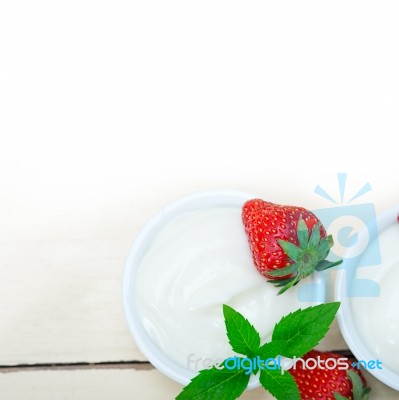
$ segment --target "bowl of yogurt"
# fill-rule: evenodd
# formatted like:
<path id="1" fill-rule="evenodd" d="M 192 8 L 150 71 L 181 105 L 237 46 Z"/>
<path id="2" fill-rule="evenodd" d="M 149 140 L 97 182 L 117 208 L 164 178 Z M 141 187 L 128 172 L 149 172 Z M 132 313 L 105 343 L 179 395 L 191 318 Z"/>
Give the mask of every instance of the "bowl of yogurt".
<path id="1" fill-rule="evenodd" d="M 133 338 L 141 351 L 156 368 L 175 381 L 185 385 L 201 370 L 219 364 L 225 359 L 234 355 L 227 339 L 222 309 L 222 304 L 227 304 L 243 314 L 260 332 L 263 342 L 270 340 L 274 325 L 285 315 L 295 310 L 323 302 L 325 298 L 325 289 L 322 275 L 318 273 L 304 280 L 283 295 L 277 296 L 278 289 L 268 282 L 255 268 L 241 217 L 242 206 L 247 200 L 258 197 L 252 194 L 238 191 L 207 191 L 189 195 L 176 201 L 159 211 L 144 227 L 136 238 L 127 258 L 123 280 L 123 302 L 128 325 Z M 260 386 L 256 376 L 251 378 L 248 389 Z"/>
<path id="2" fill-rule="evenodd" d="M 394 389 L 399 390 L 399 290 L 397 286 L 399 279 L 399 226 L 398 219 L 399 205 L 377 217 L 378 235 L 374 237 L 370 237 L 370 229 L 364 229 L 359 235 L 356 244 L 345 254 L 342 269 L 338 272 L 335 289 L 335 300 L 341 302 L 341 306 L 338 312 L 338 320 L 341 331 L 347 344 L 361 365 L 382 382 Z M 380 255 L 380 262 L 370 266 L 369 260 L 375 260 L 376 253 Z"/>

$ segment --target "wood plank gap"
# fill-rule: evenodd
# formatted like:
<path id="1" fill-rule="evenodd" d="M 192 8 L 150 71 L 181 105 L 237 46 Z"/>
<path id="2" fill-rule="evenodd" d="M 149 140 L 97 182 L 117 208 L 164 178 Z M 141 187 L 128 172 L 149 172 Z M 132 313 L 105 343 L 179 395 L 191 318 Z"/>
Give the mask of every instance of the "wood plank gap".
<path id="1" fill-rule="evenodd" d="M 111 361 L 109 362 L 100 362 L 90 363 L 86 362 L 64 363 L 46 363 L 28 364 L 6 365 L 0 365 L 0 373 L 7 373 L 23 371 L 53 370 L 79 370 L 102 369 L 123 369 L 146 370 L 150 370 L 154 368 L 148 361 Z M 354 358 L 352 352 L 347 349 L 342 350 L 332 350 L 332 352 L 342 355 L 343 357 Z"/>
<path id="2" fill-rule="evenodd" d="M 102 369 L 123 369 L 146 370 L 150 370 L 154 368 L 148 361 L 112 361 L 110 362 L 103 362 L 89 363 L 85 362 L 67 363 L 45 363 L 29 364 L 7 365 L 0 365 L 0 373 L 6 373 L 26 371 L 51 370 L 79 370 Z"/>

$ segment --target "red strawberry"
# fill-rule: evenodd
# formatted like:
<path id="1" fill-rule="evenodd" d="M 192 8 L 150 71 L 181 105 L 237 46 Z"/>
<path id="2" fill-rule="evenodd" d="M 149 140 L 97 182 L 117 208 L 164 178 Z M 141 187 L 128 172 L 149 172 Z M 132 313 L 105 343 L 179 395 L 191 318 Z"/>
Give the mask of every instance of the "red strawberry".
<path id="1" fill-rule="evenodd" d="M 301 207 L 279 205 L 258 199 L 251 199 L 244 204 L 242 212 L 243 223 L 247 234 L 255 265 L 260 272 L 272 281 L 278 281 L 276 286 L 281 287 L 280 294 L 296 284 L 303 278 L 311 274 L 316 270 L 320 271 L 338 265 L 343 261 L 333 262 L 325 260 L 333 243 L 332 237 L 327 235 L 324 227 L 313 213 Z"/>
<path id="2" fill-rule="evenodd" d="M 345 399 L 354 400 L 364 400 L 368 399 L 370 391 L 364 378 L 359 370 L 354 368 L 350 360 L 338 354 L 312 350 L 299 360 L 295 364 L 288 372 L 293 376 L 299 389 L 302 400 L 306 399 L 329 400 L 341 400 Z"/>

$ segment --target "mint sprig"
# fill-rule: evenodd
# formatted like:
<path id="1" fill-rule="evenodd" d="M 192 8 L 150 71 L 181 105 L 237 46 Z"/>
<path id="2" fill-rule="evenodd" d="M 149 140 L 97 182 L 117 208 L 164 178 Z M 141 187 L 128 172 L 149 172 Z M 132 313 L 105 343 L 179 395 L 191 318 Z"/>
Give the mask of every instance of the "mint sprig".
<path id="1" fill-rule="evenodd" d="M 300 393 L 293 377 L 288 373 L 281 374 L 281 370 L 268 370 L 266 369 L 261 371 L 259 380 L 262 386 L 271 394 L 277 399 L 294 400 L 300 400 Z"/>
<path id="2" fill-rule="evenodd" d="M 284 317 L 278 322 L 274 328 L 272 336 L 272 342 L 281 341 L 285 343 L 281 351 L 280 355 L 291 358 L 296 357 L 301 357 L 316 346 L 325 335 L 334 319 L 341 303 L 327 303 L 318 306 L 310 307 L 304 310 L 300 309 Z"/>
<path id="3" fill-rule="evenodd" d="M 226 332 L 233 351 L 246 356 L 251 359 L 275 359 L 279 356 L 288 357 L 300 357 L 314 348 L 325 335 L 334 319 L 340 303 L 336 302 L 323 304 L 298 310 L 282 318 L 274 327 L 271 341 L 261 345 L 259 333 L 246 318 L 229 306 L 223 304 L 223 312 L 225 320 Z M 176 398 L 176 400 L 208 400 L 217 398 L 223 400 L 235 400 L 243 393 L 248 384 L 250 375 L 255 374 L 261 369 L 259 378 L 261 385 L 267 390 L 278 400 L 300 400 L 300 394 L 294 380 L 290 374 L 278 368 L 273 369 L 263 365 L 262 369 L 258 365 L 251 371 L 245 370 L 239 367 L 239 363 L 232 368 L 227 365 L 227 361 L 232 359 L 226 359 L 220 367 L 203 370 L 188 384 Z"/>
<path id="4" fill-rule="evenodd" d="M 232 349 L 237 353 L 249 356 L 253 356 L 259 349 L 261 340 L 259 334 L 252 324 L 238 312 L 227 305 L 223 305 L 223 313 L 225 318 L 226 332 Z"/>
<path id="5" fill-rule="evenodd" d="M 211 369 L 207 369 L 200 371 L 198 375 L 194 378 L 191 381 L 176 398 L 176 400 L 212 400 L 216 399 L 225 400 L 234 400 L 241 396 L 248 384 L 250 376 L 249 374 L 245 374 L 245 370 L 236 370 L 218 369 L 214 367 Z"/>

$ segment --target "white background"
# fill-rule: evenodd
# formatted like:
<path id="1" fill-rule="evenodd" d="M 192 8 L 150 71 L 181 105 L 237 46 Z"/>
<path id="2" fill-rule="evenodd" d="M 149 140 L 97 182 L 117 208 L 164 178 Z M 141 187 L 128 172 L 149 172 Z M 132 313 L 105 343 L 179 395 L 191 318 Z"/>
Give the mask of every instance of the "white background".
<path id="1" fill-rule="evenodd" d="M 336 172 L 348 172 L 352 191 L 368 180 L 375 189 L 366 200 L 375 202 L 379 209 L 395 204 L 398 195 L 395 178 L 399 124 L 399 4 L 395 1 L 356 2 L 348 1 L 138 1 L 1 1 L 0 16 L 0 166 L 3 237 L 20 237 L 22 229 L 28 237 L 49 235 L 49 224 L 64 232 L 83 217 L 109 223 L 116 218 L 145 218 L 168 200 L 193 191 L 211 188 L 234 188 L 252 191 L 274 201 L 297 202 L 312 206 L 325 206 L 312 193 L 317 182 L 333 192 Z M 59 223 L 68 212 L 70 227 Z"/>
<path id="2" fill-rule="evenodd" d="M 137 232 L 152 214 L 179 196 L 205 189 L 236 189 L 252 192 L 271 201 L 321 208 L 332 205 L 312 192 L 317 184 L 338 198 L 337 172 L 348 172 L 348 199 L 367 181 L 374 189 L 358 201 L 374 203 L 379 213 L 398 202 L 397 164 L 399 121 L 399 2 L 395 1 L 150 1 L 61 1 L 0 1 L 0 247 L 2 262 L 0 269 L 0 347 L 7 349 L 0 364 L 64 361 L 131 359 L 130 342 L 120 308 L 120 281 L 125 255 Z M 105 295 L 112 307 L 92 310 Z M 123 345 L 107 348 L 117 331 Z M 84 304 L 75 300 L 78 292 Z M 113 258 L 112 266 L 103 261 Z"/>

